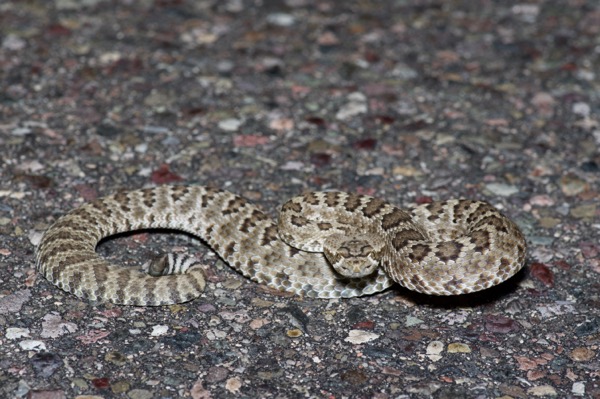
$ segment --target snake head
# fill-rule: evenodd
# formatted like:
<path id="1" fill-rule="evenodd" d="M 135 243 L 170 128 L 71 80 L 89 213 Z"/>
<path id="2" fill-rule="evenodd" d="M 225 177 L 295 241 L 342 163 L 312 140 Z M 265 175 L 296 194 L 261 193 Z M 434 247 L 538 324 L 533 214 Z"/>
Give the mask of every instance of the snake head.
<path id="1" fill-rule="evenodd" d="M 323 246 L 325 256 L 337 272 L 345 277 L 354 278 L 358 278 L 370 275 L 377 269 L 380 263 L 381 253 L 381 248 L 377 247 L 377 240 L 372 237 L 363 234 L 351 235 L 333 234 L 326 239 Z"/>

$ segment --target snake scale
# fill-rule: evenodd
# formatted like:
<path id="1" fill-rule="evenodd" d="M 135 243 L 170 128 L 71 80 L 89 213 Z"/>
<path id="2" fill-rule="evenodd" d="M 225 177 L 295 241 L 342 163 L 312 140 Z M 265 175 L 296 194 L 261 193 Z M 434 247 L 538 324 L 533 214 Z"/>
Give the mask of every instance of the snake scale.
<path id="1" fill-rule="evenodd" d="M 282 205 L 278 223 L 241 197 L 227 191 L 203 186 L 167 185 L 151 188 L 122 192 L 87 203 L 61 217 L 44 233 L 36 252 L 36 265 L 41 274 L 60 288 L 79 297 L 97 301 L 129 305 L 150 306 L 186 302 L 200 295 L 206 284 L 200 267 L 190 267 L 190 262 L 174 259 L 170 255 L 151 265 L 148 272 L 111 264 L 96 253 L 96 246 L 101 239 L 118 233 L 155 228 L 180 230 L 202 238 L 230 266 L 254 281 L 276 289 L 310 297 L 326 298 L 353 297 L 380 292 L 396 282 L 412 290 L 432 295 L 455 295 L 482 290 L 502 282 L 521 269 L 525 262 L 526 242 L 518 226 L 485 201 L 451 200 L 420 205 L 409 210 L 403 210 L 377 198 L 342 192 L 313 192 L 293 198 Z"/>

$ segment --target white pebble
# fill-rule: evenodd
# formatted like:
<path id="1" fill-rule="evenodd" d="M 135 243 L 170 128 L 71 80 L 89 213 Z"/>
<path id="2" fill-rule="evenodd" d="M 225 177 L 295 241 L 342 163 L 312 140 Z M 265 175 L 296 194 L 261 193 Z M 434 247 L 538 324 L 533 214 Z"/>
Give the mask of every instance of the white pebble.
<path id="1" fill-rule="evenodd" d="M 227 335 L 228 334 L 224 331 L 216 329 L 211 329 L 206 333 L 206 337 L 210 340 L 222 339 L 226 337 Z"/>
<path id="2" fill-rule="evenodd" d="M 26 41 L 20 37 L 16 35 L 12 34 L 8 34 L 4 39 L 2 43 L 2 47 L 8 50 L 16 51 L 21 50 L 26 46 Z"/>
<path id="3" fill-rule="evenodd" d="M 581 102 L 578 102 L 573 104 L 572 108 L 572 112 L 578 115 L 585 117 L 589 117 L 591 109 L 589 104 Z"/>
<path id="4" fill-rule="evenodd" d="M 543 206 L 551 206 L 555 204 L 555 202 L 550 196 L 543 194 L 541 195 L 536 195 L 532 197 L 529 201 L 530 205 Z"/>
<path id="5" fill-rule="evenodd" d="M 377 334 L 361 330 L 350 330 L 348 337 L 345 338 L 345 341 L 355 344 L 359 344 L 369 342 L 379 338 L 379 335 Z"/>
<path id="6" fill-rule="evenodd" d="M 492 193 L 496 195 L 503 196 L 509 196 L 518 193 L 519 190 L 516 186 L 507 184 L 499 183 L 490 183 L 485 186 L 486 189 Z"/>
<path id="7" fill-rule="evenodd" d="M 32 133 L 32 130 L 28 128 L 23 127 L 19 127 L 12 130 L 11 134 L 15 136 L 24 136 Z"/>
<path id="8" fill-rule="evenodd" d="M 235 394 L 239 393 L 241 386 L 242 388 L 242 383 L 241 379 L 237 377 L 232 377 L 234 378 L 229 378 L 226 382 L 225 387 L 230 393 Z"/>
<path id="9" fill-rule="evenodd" d="M 349 102 L 340 108 L 335 117 L 339 120 L 344 120 L 356 115 L 368 112 L 367 101 L 365 95 L 359 92 L 355 92 L 348 95 Z"/>
<path id="10" fill-rule="evenodd" d="M 24 350 L 26 350 L 45 351 L 46 349 L 44 342 L 37 340 L 24 340 L 19 343 L 19 346 Z"/>
<path id="11" fill-rule="evenodd" d="M 231 118 L 220 121 L 218 124 L 218 127 L 223 130 L 228 131 L 237 131 L 241 125 L 242 123 L 240 120 L 232 118 Z"/>
<path id="12" fill-rule="evenodd" d="M 585 393 L 585 383 L 581 382 L 574 382 L 572 386 L 572 393 L 577 396 L 583 396 Z"/>
<path id="13" fill-rule="evenodd" d="M 518 15 L 525 21 L 531 23 L 535 22 L 540 12 L 540 7 L 536 4 L 517 4 L 513 6 L 511 10 L 513 14 Z"/>
<path id="14" fill-rule="evenodd" d="M 283 165 L 282 164 L 281 169 L 284 170 L 302 170 L 304 167 L 305 166 L 303 162 L 299 161 L 288 161 Z"/>
<path id="15" fill-rule="evenodd" d="M 148 143 L 144 142 L 145 143 L 141 143 L 135 146 L 135 150 L 137 153 L 141 153 L 143 154 L 147 152 L 148 147 Z"/>
<path id="16" fill-rule="evenodd" d="M 6 329 L 6 333 L 5 335 L 7 339 L 17 339 L 22 338 L 29 337 L 29 329 L 25 328 L 21 328 L 11 327 Z"/>
<path id="17" fill-rule="evenodd" d="M 267 16 L 267 22 L 273 25 L 277 26 L 286 27 L 291 26 L 295 23 L 295 19 L 293 15 L 285 13 L 272 13 Z"/>
<path id="18" fill-rule="evenodd" d="M 433 341 L 429 343 L 427 347 L 426 352 L 428 355 L 439 355 L 444 349 L 444 344 L 440 341 Z"/>
<path id="19" fill-rule="evenodd" d="M 168 326 L 164 325 L 154 325 L 151 334 L 151 336 L 161 336 L 166 334 L 168 330 Z"/>

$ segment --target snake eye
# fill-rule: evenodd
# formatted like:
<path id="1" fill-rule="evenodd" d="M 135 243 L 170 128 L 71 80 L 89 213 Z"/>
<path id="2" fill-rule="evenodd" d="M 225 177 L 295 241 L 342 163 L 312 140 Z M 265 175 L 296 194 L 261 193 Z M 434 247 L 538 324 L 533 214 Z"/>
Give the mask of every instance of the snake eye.
<path id="1" fill-rule="evenodd" d="M 367 244 L 368 245 L 364 245 L 361 249 L 361 254 L 364 256 L 366 256 L 372 253 L 373 252 L 373 248 L 372 246 Z"/>

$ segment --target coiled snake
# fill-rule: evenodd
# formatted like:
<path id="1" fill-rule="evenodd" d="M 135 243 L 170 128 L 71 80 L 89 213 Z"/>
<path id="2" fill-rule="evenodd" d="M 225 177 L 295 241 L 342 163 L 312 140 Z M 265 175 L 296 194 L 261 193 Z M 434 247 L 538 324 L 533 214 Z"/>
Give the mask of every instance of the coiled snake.
<path id="1" fill-rule="evenodd" d="M 201 269 L 184 260 L 168 257 L 151 265 L 149 273 L 111 264 L 97 254 L 94 249 L 102 238 L 122 232 L 153 228 L 181 230 L 199 236 L 232 267 L 248 278 L 277 289 L 309 297 L 330 298 L 359 296 L 384 290 L 395 282 L 422 293 L 438 295 L 454 295 L 478 291 L 500 283 L 515 274 L 525 263 L 526 241 L 517 226 L 488 203 L 468 200 L 452 200 L 421 205 L 409 210 L 403 210 L 377 198 L 341 192 L 312 192 L 292 199 L 282 206 L 278 225 L 253 204 L 230 192 L 201 186 L 160 186 L 120 193 L 87 203 L 58 219 L 44 234 L 36 252 L 37 269 L 50 281 L 62 289 L 83 298 L 129 305 L 150 306 L 186 302 L 200 295 L 205 284 Z"/>

